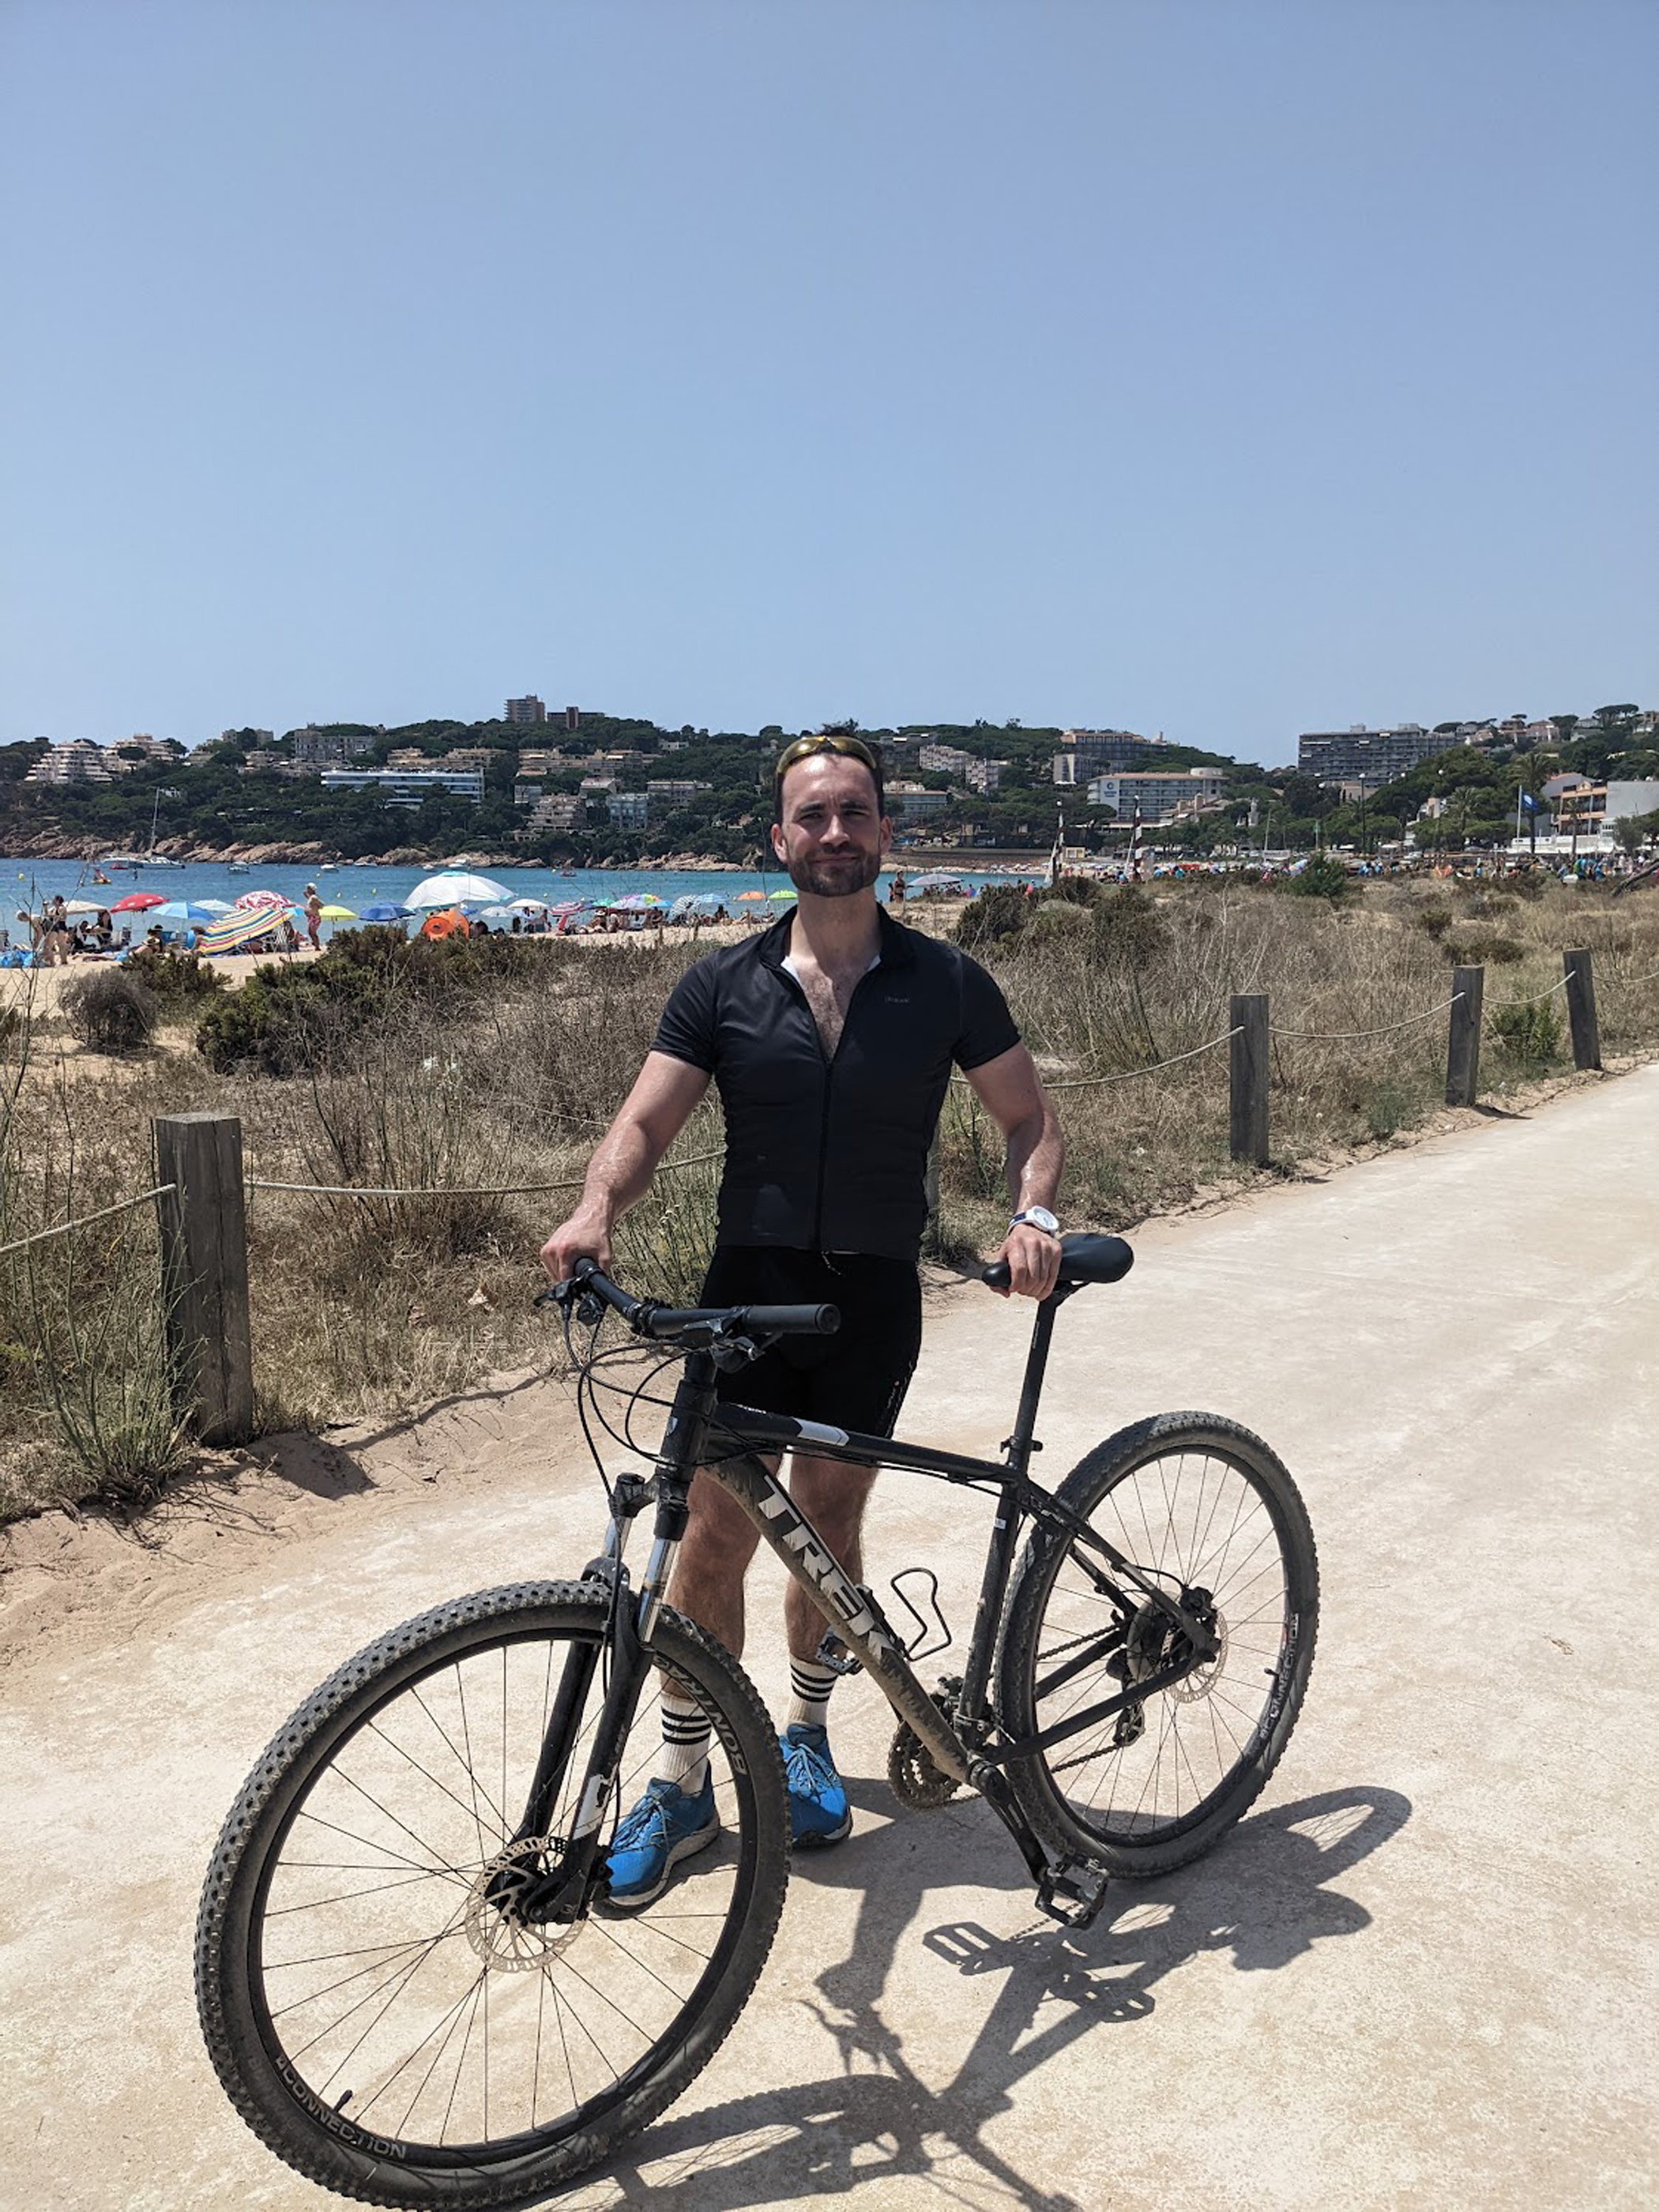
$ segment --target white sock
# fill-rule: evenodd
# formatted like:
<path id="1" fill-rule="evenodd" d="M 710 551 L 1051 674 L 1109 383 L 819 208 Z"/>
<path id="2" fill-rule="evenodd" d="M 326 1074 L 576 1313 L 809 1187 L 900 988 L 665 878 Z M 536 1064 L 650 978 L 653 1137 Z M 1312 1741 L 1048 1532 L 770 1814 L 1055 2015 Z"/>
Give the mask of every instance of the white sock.
<path id="1" fill-rule="evenodd" d="M 832 1669 L 807 1662 L 791 1657 L 792 1699 L 785 1726 L 799 1723 L 825 1728 L 829 1699 L 838 1677 Z"/>
<path id="2" fill-rule="evenodd" d="M 710 1722 L 701 1705 L 665 1688 L 661 1697 L 662 1755 L 656 1771 L 659 1778 L 678 1784 L 688 1795 L 695 1796 L 702 1790 L 708 1771 L 708 1758 L 712 1734 Z"/>

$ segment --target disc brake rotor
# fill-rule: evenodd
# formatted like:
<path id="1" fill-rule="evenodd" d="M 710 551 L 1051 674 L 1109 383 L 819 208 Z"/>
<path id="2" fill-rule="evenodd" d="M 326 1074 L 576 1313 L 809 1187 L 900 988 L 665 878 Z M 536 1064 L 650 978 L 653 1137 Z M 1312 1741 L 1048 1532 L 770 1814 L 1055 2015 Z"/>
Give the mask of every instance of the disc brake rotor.
<path id="1" fill-rule="evenodd" d="M 471 1884 L 464 1925 L 467 1942 L 487 1967 L 507 1972 L 534 1971 L 561 1954 L 582 1931 L 583 1922 L 530 1923 L 516 1917 L 513 1911 L 514 1899 L 541 1877 L 541 1860 L 560 1840 L 550 1836 L 531 1836 L 515 1840 L 484 1863 Z"/>

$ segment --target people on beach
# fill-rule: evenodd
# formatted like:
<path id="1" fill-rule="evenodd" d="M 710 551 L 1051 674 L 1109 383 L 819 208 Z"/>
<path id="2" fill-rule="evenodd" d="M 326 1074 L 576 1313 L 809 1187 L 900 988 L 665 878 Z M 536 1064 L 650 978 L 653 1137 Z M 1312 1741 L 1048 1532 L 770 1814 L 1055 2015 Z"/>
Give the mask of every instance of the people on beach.
<path id="1" fill-rule="evenodd" d="M 726 1112 L 726 1146 L 715 1252 L 698 1304 L 831 1301 L 842 1308 L 842 1328 L 832 1340 L 785 1340 L 720 1384 L 721 1395 L 779 1413 L 890 1436 L 915 1365 L 922 1331 L 917 1256 L 927 1212 L 924 1166 L 952 1066 L 959 1067 L 1005 1137 L 1013 1217 L 997 1255 L 1010 1264 L 1012 1291 L 1038 1299 L 1053 1289 L 1060 1263 L 1059 1224 L 1051 1211 L 1065 1155 L 1059 1126 L 999 988 L 986 970 L 952 945 L 899 925 L 878 904 L 875 888 L 890 839 L 878 756 L 860 738 L 828 733 L 787 745 L 774 766 L 772 848 L 796 888 L 797 904 L 763 933 L 703 956 L 673 988 L 637 1082 L 590 1161 L 579 1206 L 550 1237 L 541 1257 L 556 1281 L 586 1255 L 608 1272 L 615 1223 L 644 1195 L 666 1150 L 714 1081 Z M 676 1863 L 713 1842 L 720 1828 L 710 1777 L 708 1717 L 677 1685 L 664 1684 L 662 1753 L 644 1796 L 620 1824 L 607 1863 L 612 1906 L 635 1909 L 661 1893 Z M 851 1812 L 826 1736 L 835 1668 L 824 1663 L 823 1617 L 793 1584 L 785 1601 L 793 1697 L 782 1739 L 795 1847 L 837 1844 L 851 1831 Z M 728 1494 L 699 1474 L 670 1595 L 673 1604 L 738 1655 L 744 1642 L 743 1588 L 757 1534 Z M 854 1580 L 861 1575 L 860 1528 L 873 1474 L 799 1450 L 792 1455 L 791 1492 Z"/>
<path id="2" fill-rule="evenodd" d="M 315 884 L 307 884 L 305 888 L 304 913 L 307 933 L 313 951 L 320 950 L 319 931 L 322 916 L 320 897 Z"/>

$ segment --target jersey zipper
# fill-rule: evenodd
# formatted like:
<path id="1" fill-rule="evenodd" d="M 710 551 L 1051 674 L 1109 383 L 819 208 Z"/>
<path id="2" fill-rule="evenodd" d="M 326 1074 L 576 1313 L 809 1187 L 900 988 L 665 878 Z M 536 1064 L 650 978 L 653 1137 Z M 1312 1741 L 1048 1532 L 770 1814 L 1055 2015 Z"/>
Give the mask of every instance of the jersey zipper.
<path id="1" fill-rule="evenodd" d="M 823 1075 L 813 1224 L 813 1249 L 823 1254 L 823 1208 L 830 1114 L 831 1092 L 835 1067 L 850 1024 L 857 998 L 872 974 L 878 972 L 879 960 L 874 967 L 866 969 L 855 984 L 833 1055 L 824 1051 L 823 1036 L 803 987 L 789 969 L 780 968 L 779 971 L 794 988 L 806 1012 L 823 1069 Z"/>

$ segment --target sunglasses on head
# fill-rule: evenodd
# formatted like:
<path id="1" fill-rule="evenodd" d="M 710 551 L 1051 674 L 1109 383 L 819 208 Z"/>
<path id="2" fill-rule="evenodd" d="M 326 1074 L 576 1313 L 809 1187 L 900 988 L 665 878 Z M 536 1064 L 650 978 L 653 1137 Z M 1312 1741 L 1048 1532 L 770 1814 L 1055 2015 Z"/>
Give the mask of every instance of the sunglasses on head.
<path id="1" fill-rule="evenodd" d="M 821 733 L 803 737 L 787 746 L 775 761 L 774 773 L 775 786 L 780 785 L 788 769 L 800 762 L 826 750 L 856 759 L 869 769 L 879 790 L 883 781 L 879 762 L 872 748 L 857 737 L 839 733 Z"/>

